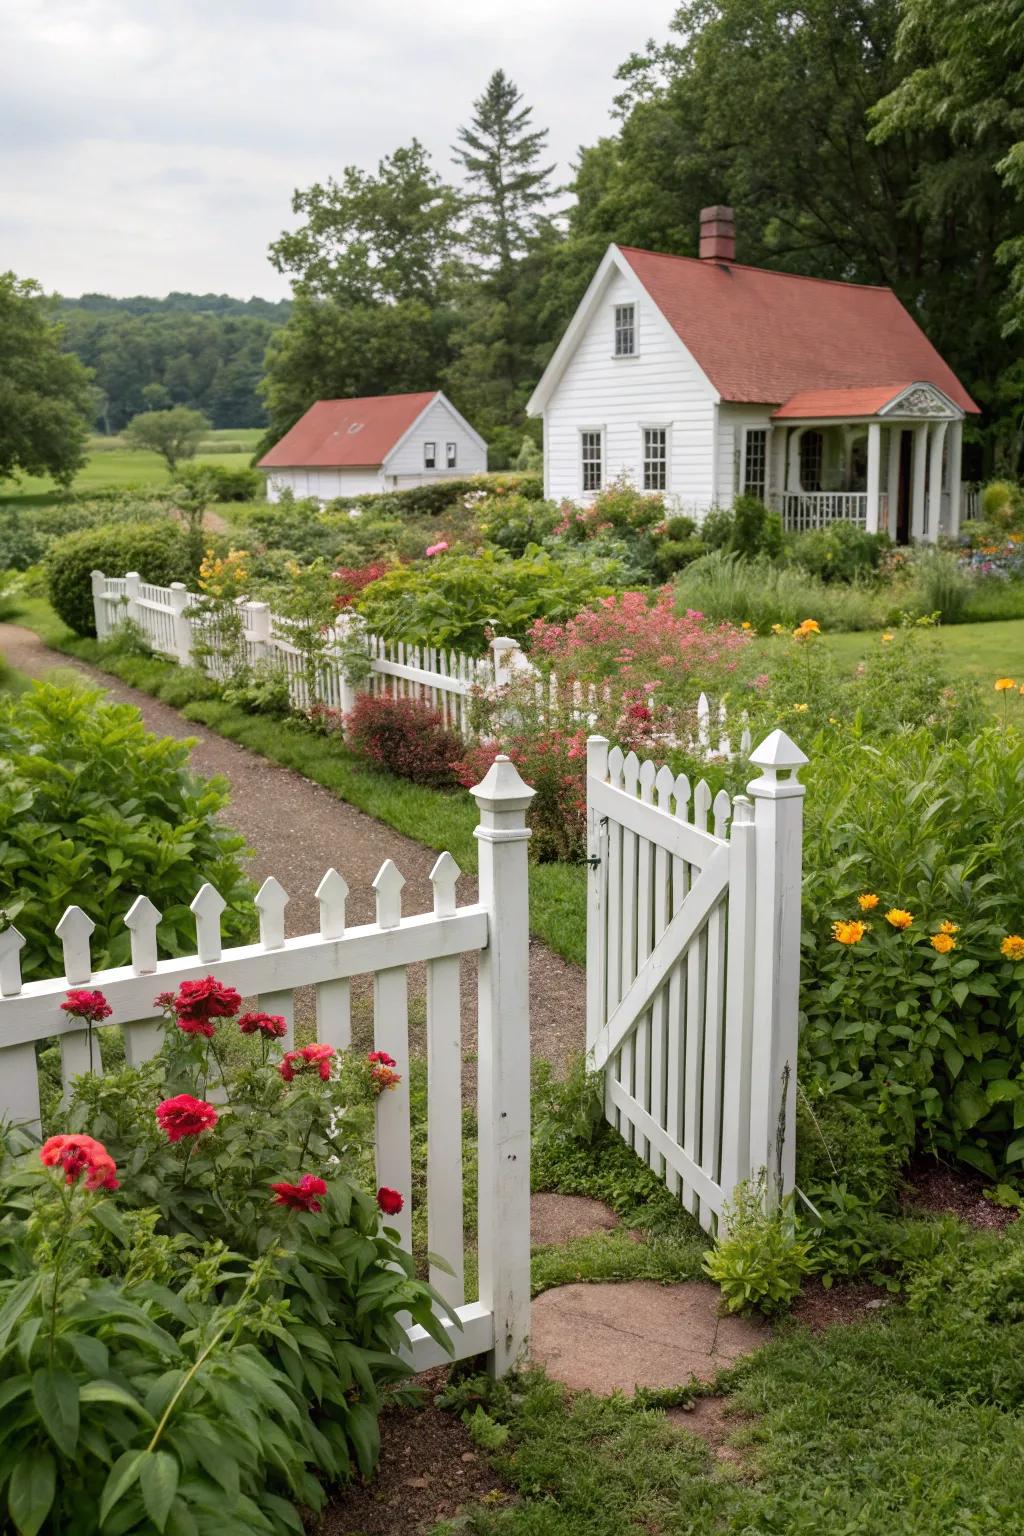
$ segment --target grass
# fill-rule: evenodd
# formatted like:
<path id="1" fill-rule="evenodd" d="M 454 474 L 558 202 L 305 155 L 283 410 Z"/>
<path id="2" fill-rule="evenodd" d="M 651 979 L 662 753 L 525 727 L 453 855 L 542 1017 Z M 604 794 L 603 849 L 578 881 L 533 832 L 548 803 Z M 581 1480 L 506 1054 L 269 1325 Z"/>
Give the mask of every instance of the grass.
<path id="1" fill-rule="evenodd" d="M 173 477 L 159 454 L 128 447 L 120 437 L 95 437 L 90 438 L 88 459 L 74 481 L 72 493 L 85 497 L 102 488 L 143 489 L 163 489 L 173 482 Z M 212 430 L 204 439 L 194 462 L 237 468 L 247 462 L 263 433 L 263 428 Z M 17 482 L 9 482 L 0 487 L 0 498 L 3 502 L 24 507 L 50 505 L 63 499 L 64 493 L 50 477 L 25 477 Z"/>
<path id="2" fill-rule="evenodd" d="M 993 708 L 1001 710 L 1002 706 L 992 686 L 996 678 L 1009 675 L 1024 683 L 1024 619 L 1007 620 L 940 627 L 935 631 L 937 644 L 954 680 L 977 683 L 981 687 L 983 695 Z M 824 640 L 839 662 L 852 668 L 879 644 L 878 634 L 841 633 L 824 636 Z"/>

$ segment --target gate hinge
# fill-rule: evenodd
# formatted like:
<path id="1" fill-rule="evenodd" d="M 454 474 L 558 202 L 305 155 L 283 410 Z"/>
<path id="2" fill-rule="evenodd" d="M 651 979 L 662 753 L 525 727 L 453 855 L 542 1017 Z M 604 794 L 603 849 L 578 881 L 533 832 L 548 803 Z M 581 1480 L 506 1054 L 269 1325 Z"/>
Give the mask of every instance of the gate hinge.
<path id="1" fill-rule="evenodd" d="M 585 862 L 592 868 L 596 868 L 600 866 L 602 862 L 601 857 L 597 855 L 590 855 Z"/>

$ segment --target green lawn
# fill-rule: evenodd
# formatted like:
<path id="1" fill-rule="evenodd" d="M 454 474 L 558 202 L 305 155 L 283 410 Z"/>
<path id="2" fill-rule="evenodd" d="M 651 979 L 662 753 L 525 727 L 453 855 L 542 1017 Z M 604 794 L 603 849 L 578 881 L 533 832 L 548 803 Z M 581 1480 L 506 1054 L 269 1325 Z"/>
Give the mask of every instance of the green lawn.
<path id="1" fill-rule="evenodd" d="M 118 487 L 124 488 L 163 489 L 172 482 L 172 477 L 161 457 L 155 453 L 127 447 L 122 438 L 95 436 L 90 439 L 88 460 L 75 479 L 72 489 L 74 494 L 85 496 L 101 488 Z M 213 430 L 206 436 L 196 457 L 197 462 L 236 468 L 246 465 L 263 433 L 263 428 Z M 59 500 L 63 493 L 50 477 L 26 477 L 18 482 L 8 482 L 0 491 L 0 501 L 26 506 L 47 505 Z"/>
<path id="2" fill-rule="evenodd" d="M 979 684 L 987 701 L 1001 712 L 1003 705 L 993 686 L 996 679 L 1005 676 L 1014 677 L 1018 683 L 1024 683 L 1024 619 L 940 627 L 936 632 L 936 641 L 947 660 L 953 677 Z M 880 643 L 878 633 L 860 633 L 827 634 L 825 641 L 840 662 L 852 667 Z"/>

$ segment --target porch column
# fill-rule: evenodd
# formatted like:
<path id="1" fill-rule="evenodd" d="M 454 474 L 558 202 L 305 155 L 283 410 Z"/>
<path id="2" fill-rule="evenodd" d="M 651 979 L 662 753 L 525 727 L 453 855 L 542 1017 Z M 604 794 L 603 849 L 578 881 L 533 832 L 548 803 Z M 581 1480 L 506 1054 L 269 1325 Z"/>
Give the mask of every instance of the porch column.
<path id="1" fill-rule="evenodd" d="M 925 489 L 929 427 L 926 421 L 915 426 L 912 479 L 912 499 L 911 538 L 915 541 L 923 540 L 924 532 L 925 506 Z"/>
<path id="2" fill-rule="evenodd" d="M 950 423 L 948 460 L 949 474 L 949 500 L 950 514 L 948 531 L 951 537 L 956 537 L 959 533 L 961 517 L 961 475 L 963 419 L 957 419 Z"/>
<path id="3" fill-rule="evenodd" d="M 873 534 L 879 531 L 879 506 L 881 447 L 881 424 L 877 421 L 871 421 L 868 427 L 868 446 L 867 469 L 866 531 Z"/>
<path id="4" fill-rule="evenodd" d="M 891 537 L 895 538 L 897 529 L 899 497 L 900 457 L 902 426 L 893 423 L 888 429 L 888 452 L 887 485 L 888 508 L 886 528 Z"/>
<path id="5" fill-rule="evenodd" d="M 932 424 L 930 445 L 928 538 L 931 543 L 937 542 L 941 529 L 942 469 L 943 449 L 948 423 L 944 421 L 937 421 Z"/>

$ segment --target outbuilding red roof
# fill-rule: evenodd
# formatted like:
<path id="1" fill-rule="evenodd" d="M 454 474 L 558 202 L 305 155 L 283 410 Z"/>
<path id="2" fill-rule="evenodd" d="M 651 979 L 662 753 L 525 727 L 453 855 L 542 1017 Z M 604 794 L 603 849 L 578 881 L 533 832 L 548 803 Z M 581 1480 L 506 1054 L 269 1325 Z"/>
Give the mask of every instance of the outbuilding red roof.
<path id="1" fill-rule="evenodd" d="M 734 263 L 666 255 L 619 246 L 631 269 L 724 400 L 781 405 L 802 391 L 888 389 L 892 380 L 933 384 L 964 411 L 976 412 L 978 407 L 892 290 L 767 270 Z M 886 398 L 899 391 L 896 384 Z"/>
<path id="2" fill-rule="evenodd" d="M 313 405 L 259 462 L 259 468 L 336 467 L 366 468 L 380 466 L 388 454 L 439 392 L 432 391 L 350 399 L 320 401 Z"/>

